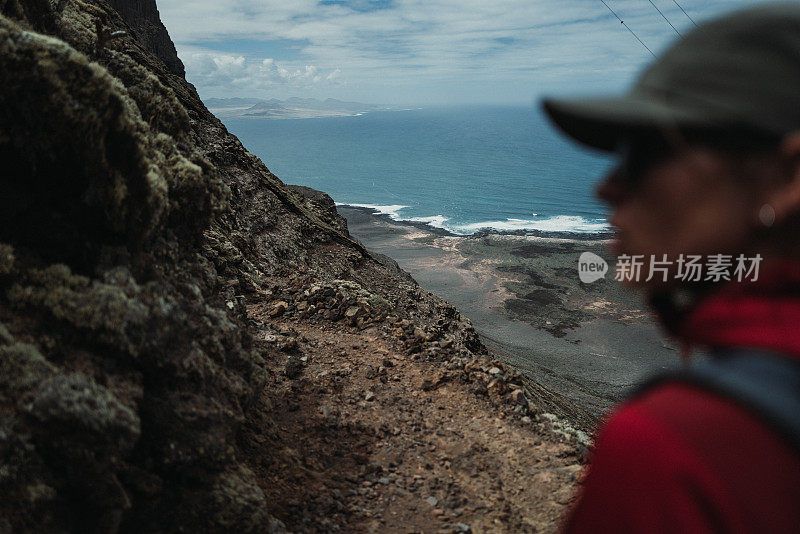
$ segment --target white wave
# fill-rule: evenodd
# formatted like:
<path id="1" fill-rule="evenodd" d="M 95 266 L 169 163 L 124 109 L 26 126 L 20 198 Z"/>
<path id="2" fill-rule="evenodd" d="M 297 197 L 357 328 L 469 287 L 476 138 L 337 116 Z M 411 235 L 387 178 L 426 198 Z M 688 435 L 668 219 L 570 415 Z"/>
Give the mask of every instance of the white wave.
<path id="1" fill-rule="evenodd" d="M 414 222 L 419 222 L 428 224 L 430 226 L 445 229 L 448 227 L 444 224 L 450 219 L 442 215 L 434 215 L 436 216 L 420 217 L 414 217 L 403 220 Z"/>
<path id="2" fill-rule="evenodd" d="M 503 221 L 489 221 L 453 226 L 450 230 L 457 233 L 470 234 L 485 229 L 504 231 L 535 230 L 549 232 L 560 232 L 593 233 L 607 231 L 611 228 L 604 219 L 586 219 L 579 216 L 560 215 L 539 219 L 523 219 L 509 218 Z"/>
<path id="3" fill-rule="evenodd" d="M 588 219 L 580 216 L 566 215 L 560 215 L 548 217 L 532 214 L 535 219 L 508 218 L 504 220 L 479 222 L 460 225 L 449 223 L 449 218 L 443 215 L 408 217 L 401 217 L 400 212 L 410 206 L 406 205 L 386 205 L 351 203 L 335 203 L 338 205 L 374 209 L 378 215 L 388 215 L 392 220 L 424 223 L 434 227 L 444 229 L 459 235 L 469 235 L 481 230 L 508 231 L 526 231 L 533 230 L 549 232 L 595 233 L 609 231 L 611 227 L 604 219 Z"/>
<path id="4" fill-rule="evenodd" d="M 336 205 L 366 208 L 375 210 L 380 215 L 389 215 L 390 218 L 394 220 L 402 220 L 399 215 L 400 210 L 410 207 L 405 205 L 380 205 L 368 204 L 346 203 L 338 203 Z"/>

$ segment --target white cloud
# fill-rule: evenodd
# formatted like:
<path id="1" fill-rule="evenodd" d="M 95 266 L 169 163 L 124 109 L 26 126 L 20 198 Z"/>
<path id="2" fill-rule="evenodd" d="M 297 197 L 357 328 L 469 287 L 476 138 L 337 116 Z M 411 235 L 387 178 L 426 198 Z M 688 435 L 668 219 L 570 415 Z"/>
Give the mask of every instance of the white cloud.
<path id="1" fill-rule="evenodd" d="M 184 48 L 180 54 L 186 67 L 188 79 L 199 87 L 212 90 L 219 89 L 224 90 L 234 87 L 250 95 L 255 91 L 264 94 L 276 89 L 295 90 L 305 90 L 321 84 L 332 85 L 335 81 L 339 71 L 335 70 L 331 71 L 323 70 L 314 65 L 295 65 L 278 62 L 271 58 L 252 59 L 239 55 L 226 54 L 202 49 Z"/>
<path id="2" fill-rule="evenodd" d="M 651 56 L 598 0 L 397 0 L 382 3 L 384 8 L 369 10 L 378 3 L 361 0 L 346 6 L 340 3 L 324 5 L 314 0 L 158 0 L 160 11 L 187 67 L 188 76 L 204 95 L 224 96 L 226 86 L 252 97 L 270 89 L 272 96 L 295 94 L 357 98 L 370 101 L 451 100 L 457 93 L 462 100 L 490 99 L 482 88 L 493 85 L 493 100 L 529 100 L 537 90 L 578 90 L 590 82 L 616 88 L 624 86 Z M 675 38 L 674 32 L 648 2 L 637 0 L 606 0 L 650 48 L 657 52 Z M 754 2 L 742 0 L 681 1 L 683 8 L 698 21 L 732 8 Z M 667 0 L 653 0 L 681 32 L 693 26 L 675 3 Z M 265 41 L 265 50 L 236 51 L 237 43 L 247 43 L 251 49 L 254 41 Z M 294 43 L 290 59 L 281 59 L 272 48 Z"/>

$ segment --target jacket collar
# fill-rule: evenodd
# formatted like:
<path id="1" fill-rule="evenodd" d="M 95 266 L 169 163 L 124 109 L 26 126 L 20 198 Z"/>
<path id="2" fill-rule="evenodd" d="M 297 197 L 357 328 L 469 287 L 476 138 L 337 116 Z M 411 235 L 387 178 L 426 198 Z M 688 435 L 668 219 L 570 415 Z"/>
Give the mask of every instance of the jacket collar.
<path id="1" fill-rule="evenodd" d="M 701 284 L 650 295 L 650 303 L 660 316 L 666 329 L 685 346 L 692 347 L 715 348 L 739 346 L 768 349 L 800 358 L 800 262 L 781 260 L 772 260 L 763 262 L 757 281 L 731 282 L 720 285 Z"/>

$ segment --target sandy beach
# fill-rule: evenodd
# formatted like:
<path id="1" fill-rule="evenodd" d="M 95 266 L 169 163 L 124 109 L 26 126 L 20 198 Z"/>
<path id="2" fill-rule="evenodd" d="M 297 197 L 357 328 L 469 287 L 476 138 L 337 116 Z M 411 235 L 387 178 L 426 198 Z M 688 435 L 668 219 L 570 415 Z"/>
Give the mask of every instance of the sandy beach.
<path id="1" fill-rule="evenodd" d="M 551 390 L 557 392 L 597 417 L 624 396 L 627 390 L 651 374 L 680 365 L 677 347 L 664 338 L 638 295 L 613 281 L 613 264 L 605 278 L 590 284 L 580 283 L 577 268 L 579 255 L 587 250 L 607 258 L 602 239 L 569 239 L 549 237 L 492 234 L 469 236 L 455 236 L 421 224 L 394 221 L 367 208 L 339 206 L 338 210 L 347 220 L 350 233 L 372 251 L 391 257 L 423 287 L 450 302 L 472 321 L 487 347 L 501 358 Z"/>

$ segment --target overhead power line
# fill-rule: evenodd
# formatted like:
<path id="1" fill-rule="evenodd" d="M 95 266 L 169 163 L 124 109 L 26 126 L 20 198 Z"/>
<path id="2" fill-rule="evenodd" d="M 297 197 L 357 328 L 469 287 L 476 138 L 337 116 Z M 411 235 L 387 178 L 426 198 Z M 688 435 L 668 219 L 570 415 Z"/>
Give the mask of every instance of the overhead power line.
<path id="1" fill-rule="evenodd" d="M 673 0 L 673 1 L 681 10 L 692 23 L 695 27 L 698 27 L 696 23 L 688 13 L 682 8 L 680 4 L 678 4 L 677 0 Z"/>
<path id="2" fill-rule="evenodd" d="M 675 27 L 668 19 L 664 14 L 656 5 L 652 0 L 648 0 L 649 2 L 656 10 L 661 16 L 678 35 L 681 36 L 680 32 L 675 28 Z"/>
<path id="3" fill-rule="evenodd" d="M 620 22 L 640 43 L 654 58 L 656 56 L 652 51 L 638 36 L 633 30 L 629 27 L 625 23 L 604 0 L 600 0 L 606 7 Z"/>

